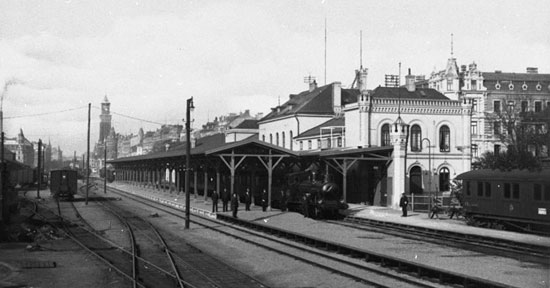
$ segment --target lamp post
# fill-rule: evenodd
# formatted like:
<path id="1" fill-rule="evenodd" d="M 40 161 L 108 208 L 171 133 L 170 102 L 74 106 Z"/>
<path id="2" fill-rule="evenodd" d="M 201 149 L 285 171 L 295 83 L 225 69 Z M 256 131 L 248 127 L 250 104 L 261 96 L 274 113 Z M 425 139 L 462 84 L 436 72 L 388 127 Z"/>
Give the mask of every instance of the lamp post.
<path id="1" fill-rule="evenodd" d="M 423 138 L 422 140 L 422 144 L 424 141 L 428 141 L 428 177 L 429 175 L 428 182 L 428 187 L 430 195 L 429 205 L 428 210 L 428 217 L 431 210 L 432 204 L 432 185 L 431 158 L 431 141 L 427 138 Z"/>
<path id="2" fill-rule="evenodd" d="M 190 185 L 189 181 L 190 175 L 190 149 L 191 151 L 190 135 L 191 127 L 190 129 L 191 117 L 191 111 L 195 108 L 193 104 L 193 97 L 187 99 L 186 116 L 186 155 L 185 178 L 185 197 L 186 205 L 185 216 L 186 214 L 185 223 L 185 229 L 189 229 L 190 213 Z"/>
<path id="3" fill-rule="evenodd" d="M 40 191 L 42 179 L 41 161 L 42 157 L 42 142 L 40 138 L 38 143 L 37 168 L 37 197 L 35 198 L 39 199 L 41 198 L 40 195 Z"/>

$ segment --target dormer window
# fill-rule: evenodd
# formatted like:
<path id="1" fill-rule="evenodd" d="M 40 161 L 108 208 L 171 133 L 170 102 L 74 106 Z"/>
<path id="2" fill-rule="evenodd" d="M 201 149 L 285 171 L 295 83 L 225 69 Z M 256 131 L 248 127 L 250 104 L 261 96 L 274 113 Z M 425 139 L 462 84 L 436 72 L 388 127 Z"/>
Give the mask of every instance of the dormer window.
<path id="1" fill-rule="evenodd" d="M 514 87 L 513 83 L 510 83 L 508 87 L 510 89 L 508 90 L 513 90 L 514 88 Z"/>
<path id="2" fill-rule="evenodd" d="M 471 80 L 471 90 L 477 90 L 477 81 L 475 80 Z"/>
<path id="3" fill-rule="evenodd" d="M 522 87 L 522 91 L 523 89 L 524 91 L 527 90 L 528 87 L 526 83 L 523 83 Z"/>
<path id="4" fill-rule="evenodd" d="M 502 89 L 501 88 L 501 85 L 498 81 L 495 85 L 495 89 L 498 90 Z"/>
<path id="5" fill-rule="evenodd" d="M 536 90 L 539 91 L 541 91 L 542 87 L 540 83 L 539 82 L 536 86 Z"/>

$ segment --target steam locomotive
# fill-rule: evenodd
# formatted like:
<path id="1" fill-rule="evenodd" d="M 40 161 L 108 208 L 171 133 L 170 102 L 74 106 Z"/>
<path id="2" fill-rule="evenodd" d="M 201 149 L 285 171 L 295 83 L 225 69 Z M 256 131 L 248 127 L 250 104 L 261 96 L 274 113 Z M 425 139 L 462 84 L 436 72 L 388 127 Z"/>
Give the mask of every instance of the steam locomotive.
<path id="1" fill-rule="evenodd" d="M 320 218 L 324 219 L 329 218 L 337 218 L 339 215 L 338 211 L 341 209 L 347 209 L 348 206 L 341 199 L 341 192 L 337 184 L 329 181 L 317 181 L 314 176 L 311 176 L 309 172 L 298 172 L 287 175 L 288 183 L 286 205 L 289 211 L 294 211 L 315 219 Z"/>
<path id="2" fill-rule="evenodd" d="M 465 214 L 469 224 L 493 228 L 550 234 L 550 170 L 535 171 L 517 170 L 508 171 L 490 170 L 486 169 L 466 172 L 457 176 L 458 180 L 463 180 L 463 205 Z"/>

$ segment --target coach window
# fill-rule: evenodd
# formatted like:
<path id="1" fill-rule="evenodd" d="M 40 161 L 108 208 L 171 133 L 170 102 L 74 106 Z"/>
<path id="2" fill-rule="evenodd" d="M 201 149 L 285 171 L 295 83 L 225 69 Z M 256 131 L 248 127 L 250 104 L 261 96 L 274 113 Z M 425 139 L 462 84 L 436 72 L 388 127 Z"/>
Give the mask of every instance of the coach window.
<path id="1" fill-rule="evenodd" d="M 479 181 L 478 183 L 477 181 L 477 195 L 478 197 L 482 197 L 483 195 L 483 182 Z"/>
<path id="2" fill-rule="evenodd" d="M 541 184 L 533 184 L 533 189 L 534 193 L 533 197 L 535 201 L 542 201 L 542 189 Z M 550 186 L 546 185 L 545 185 L 546 187 L 550 187 Z"/>
<path id="3" fill-rule="evenodd" d="M 449 169 L 445 167 L 444 167 L 440 169 L 439 174 L 439 183 L 440 191 L 449 191 L 450 185 L 450 176 Z"/>
<path id="4" fill-rule="evenodd" d="M 545 185 L 544 196 L 544 201 L 550 202 L 550 185 Z"/>
<path id="5" fill-rule="evenodd" d="M 519 185 L 518 183 L 514 183 L 513 185 L 512 183 L 512 199 L 517 199 L 515 200 L 519 199 Z"/>
<path id="6" fill-rule="evenodd" d="M 390 124 L 385 124 L 382 126 L 381 133 L 381 146 L 390 146 Z"/>
<path id="7" fill-rule="evenodd" d="M 448 126 L 445 125 L 440 128 L 440 137 L 439 141 L 440 145 L 440 152 L 449 152 L 450 150 L 450 130 Z"/>
<path id="8" fill-rule="evenodd" d="M 413 125 L 411 129 L 411 151 L 416 152 L 420 152 L 421 150 L 421 141 L 422 137 L 421 133 L 421 129 L 419 125 Z"/>
<path id="9" fill-rule="evenodd" d="M 491 183 L 489 182 L 485 182 L 485 197 L 490 198 L 491 196 Z"/>
<path id="10" fill-rule="evenodd" d="M 504 198 L 506 199 L 510 199 L 511 197 L 511 187 L 510 183 L 504 183 Z"/>
<path id="11" fill-rule="evenodd" d="M 469 196 L 471 195 L 471 185 L 470 187 L 471 182 L 467 181 L 465 182 L 466 190 L 465 188 L 466 192 L 466 195 Z"/>

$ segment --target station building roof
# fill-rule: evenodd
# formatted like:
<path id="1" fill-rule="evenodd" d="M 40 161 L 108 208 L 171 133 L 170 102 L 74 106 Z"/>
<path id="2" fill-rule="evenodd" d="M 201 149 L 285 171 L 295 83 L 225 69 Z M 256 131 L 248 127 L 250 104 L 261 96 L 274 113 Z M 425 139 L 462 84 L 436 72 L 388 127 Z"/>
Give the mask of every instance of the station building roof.
<path id="1" fill-rule="evenodd" d="M 379 86 L 373 90 L 373 93 L 371 97 L 376 98 L 409 99 L 435 100 L 451 100 L 441 93 L 434 89 L 430 88 L 415 88 L 415 90 L 411 92 L 405 87 L 385 87 Z"/>
<path id="2" fill-rule="evenodd" d="M 295 137 L 295 139 L 299 140 L 301 138 L 305 138 L 318 137 L 320 134 L 321 128 L 336 127 L 341 127 L 345 125 L 345 119 L 342 117 L 338 118 L 334 118 L 327 121 L 323 123 L 308 130 L 307 130 Z M 342 128 L 339 128 L 338 132 L 342 132 Z"/>
<path id="3" fill-rule="evenodd" d="M 291 94 L 288 101 L 281 105 L 275 108 L 272 108 L 272 111 L 259 121 L 261 122 L 279 118 L 290 115 L 301 114 L 332 115 L 334 114 L 333 105 L 333 99 L 334 85 L 340 85 L 335 83 L 332 83 L 327 85 L 316 88 L 311 91 L 307 90 L 297 94 Z M 341 105 L 357 102 L 357 98 L 360 93 L 358 89 L 345 89 L 341 88 Z"/>

